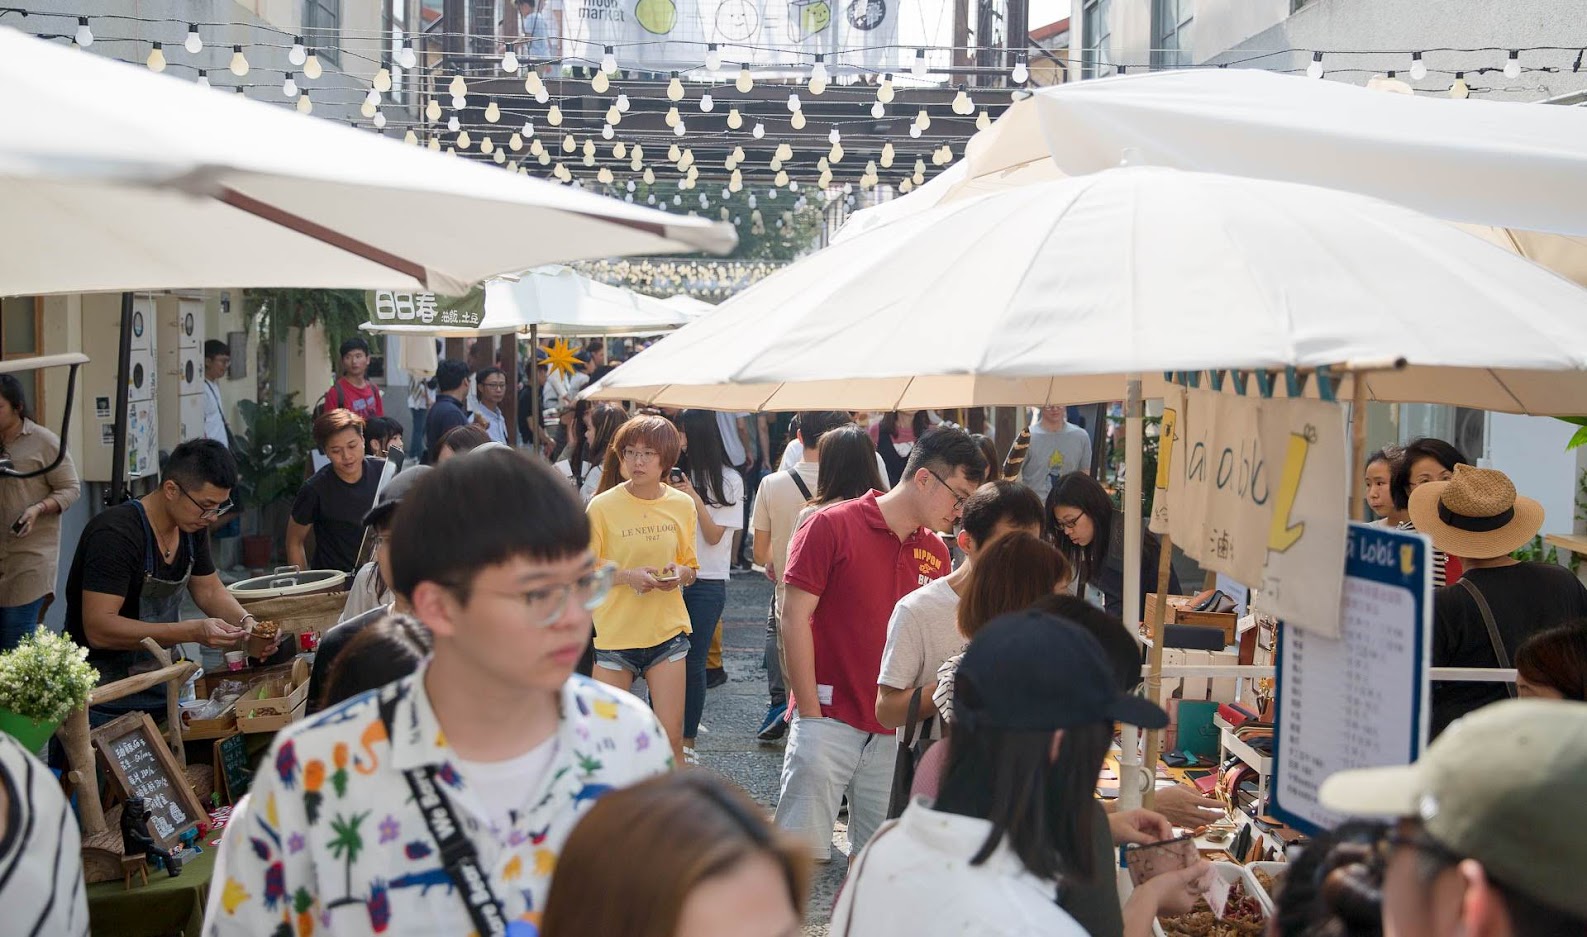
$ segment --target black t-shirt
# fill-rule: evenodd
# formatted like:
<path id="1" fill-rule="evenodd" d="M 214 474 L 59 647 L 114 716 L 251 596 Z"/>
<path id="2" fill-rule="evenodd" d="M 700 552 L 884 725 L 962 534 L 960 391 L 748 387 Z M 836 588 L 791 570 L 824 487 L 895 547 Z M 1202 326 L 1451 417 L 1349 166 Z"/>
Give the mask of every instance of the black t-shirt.
<path id="1" fill-rule="evenodd" d="M 426 447 L 423 463 L 429 465 L 435 465 L 441 438 L 449 430 L 468 423 L 469 419 L 463 404 L 448 394 L 442 393 L 437 396 L 426 417 Z"/>
<path id="2" fill-rule="evenodd" d="M 290 514 L 296 523 L 314 528 L 315 548 L 310 562 L 315 569 L 330 569 L 353 572 L 364 533 L 362 520 L 373 504 L 385 461 L 371 457 L 365 457 L 362 477 L 355 483 L 344 482 L 335 472 L 334 466 L 327 465 L 314 474 L 300 490 Z"/>
<path id="3" fill-rule="evenodd" d="M 1564 567 L 1542 563 L 1522 563 L 1508 567 L 1465 569 L 1462 575 L 1480 590 L 1492 612 L 1503 643 L 1512 661 L 1520 645 L 1534 633 L 1587 616 L 1587 588 Z M 1475 598 L 1458 583 L 1435 590 L 1432 653 L 1432 667 L 1499 667 L 1499 663 Z M 1437 682 L 1432 684 L 1432 733 L 1435 737 L 1454 720 L 1482 706 L 1508 697 L 1504 684 Z"/>
<path id="4" fill-rule="evenodd" d="M 79 541 L 70 569 L 67 584 L 66 630 L 76 642 L 90 649 L 89 662 L 94 663 L 105 655 L 89 644 L 82 621 L 84 591 L 125 596 L 120 615 L 138 620 L 147 551 L 154 554 L 154 576 L 164 580 L 176 580 L 187 570 L 190 548 L 193 561 L 192 576 L 202 576 L 216 572 L 210 553 L 207 531 L 181 535 L 173 563 L 166 564 L 155 549 L 148 546 L 148 537 L 138 504 L 127 502 L 104 511 L 89 521 Z"/>
<path id="5" fill-rule="evenodd" d="M 368 626 L 385 618 L 391 611 L 391 605 L 380 605 L 336 625 L 326 632 L 316 650 L 311 672 L 306 714 L 314 714 L 322 709 L 322 697 L 327 686 L 336 659 L 358 634 Z"/>

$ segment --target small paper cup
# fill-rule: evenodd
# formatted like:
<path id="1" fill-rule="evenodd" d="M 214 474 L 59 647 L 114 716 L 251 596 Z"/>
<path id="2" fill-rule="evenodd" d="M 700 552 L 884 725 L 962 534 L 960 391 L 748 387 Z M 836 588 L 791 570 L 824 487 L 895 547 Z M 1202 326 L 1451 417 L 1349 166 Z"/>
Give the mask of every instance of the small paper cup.
<path id="1" fill-rule="evenodd" d="M 244 669 L 246 665 L 246 651 L 233 651 L 226 652 L 224 656 L 226 665 L 229 671 L 239 671 Z"/>

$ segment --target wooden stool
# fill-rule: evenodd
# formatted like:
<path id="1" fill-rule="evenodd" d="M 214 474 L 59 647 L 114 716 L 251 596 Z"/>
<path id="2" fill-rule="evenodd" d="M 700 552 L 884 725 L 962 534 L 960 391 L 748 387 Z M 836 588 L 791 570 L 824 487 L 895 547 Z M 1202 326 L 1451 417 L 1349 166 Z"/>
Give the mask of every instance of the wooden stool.
<path id="1" fill-rule="evenodd" d="M 142 854 L 132 857 L 123 856 L 120 861 L 123 873 L 124 890 L 130 890 L 133 878 L 141 877 L 141 885 L 148 885 L 148 874 L 146 856 Z"/>

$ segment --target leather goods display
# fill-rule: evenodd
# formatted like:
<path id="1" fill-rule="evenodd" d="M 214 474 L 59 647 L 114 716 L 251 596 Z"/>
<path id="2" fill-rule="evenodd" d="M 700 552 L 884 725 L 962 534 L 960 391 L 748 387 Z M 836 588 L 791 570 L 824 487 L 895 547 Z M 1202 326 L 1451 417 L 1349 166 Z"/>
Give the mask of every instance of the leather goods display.
<path id="1" fill-rule="evenodd" d="M 1133 885 L 1138 886 L 1160 874 L 1188 868 L 1200 859 L 1194 837 L 1188 836 L 1129 848 L 1125 852 L 1125 862 Z"/>

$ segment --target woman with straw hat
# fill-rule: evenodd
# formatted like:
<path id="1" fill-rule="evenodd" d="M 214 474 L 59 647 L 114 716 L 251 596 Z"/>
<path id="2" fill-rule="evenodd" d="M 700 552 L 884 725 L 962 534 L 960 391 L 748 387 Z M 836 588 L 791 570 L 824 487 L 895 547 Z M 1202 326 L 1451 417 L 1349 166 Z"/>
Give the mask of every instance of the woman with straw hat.
<path id="1" fill-rule="evenodd" d="M 1457 464 L 1450 480 L 1424 483 L 1411 492 L 1408 511 L 1416 529 L 1430 537 L 1435 547 L 1465 561 L 1462 580 L 1435 592 L 1432 667 L 1511 667 L 1515 651 L 1532 633 L 1587 615 L 1587 589 L 1565 568 L 1554 564 L 1516 561 L 1511 554 L 1531 541 L 1542 528 L 1545 512 L 1537 500 L 1518 496 L 1511 480 L 1501 471 Z M 1454 720 L 1482 706 L 1515 695 L 1514 685 L 1464 682 L 1433 684 L 1432 732 L 1435 737 Z"/>

